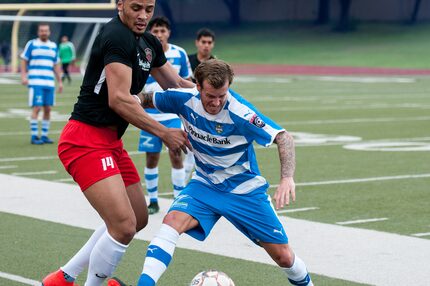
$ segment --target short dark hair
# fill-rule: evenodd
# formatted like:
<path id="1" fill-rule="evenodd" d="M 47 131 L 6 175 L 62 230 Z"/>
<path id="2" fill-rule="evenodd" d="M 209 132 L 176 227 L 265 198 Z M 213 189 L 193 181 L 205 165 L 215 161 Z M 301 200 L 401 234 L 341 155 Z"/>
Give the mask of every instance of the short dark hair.
<path id="1" fill-rule="evenodd" d="M 206 80 L 212 86 L 217 89 L 223 87 L 226 81 L 228 80 L 230 86 L 233 80 L 234 74 L 232 67 L 226 62 L 218 59 L 210 59 L 199 64 L 196 69 L 194 75 L 197 83 L 203 88 L 203 81 Z"/>
<path id="2" fill-rule="evenodd" d="M 38 28 L 41 26 L 46 26 L 50 27 L 49 23 L 45 22 L 42 22 L 38 23 Z"/>
<path id="3" fill-rule="evenodd" d="M 148 24 L 148 30 L 150 30 L 155 26 L 165 27 L 169 30 L 171 30 L 170 26 L 170 22 L 167 17 L 162 16 L 158 16 L 160 17 L 154 17 Z"/>
<path id="4" fill-rule="evenodd" d="M 214 42 L 215 40 L 215 33 L 211 30 L 207 28 L 202 28 L 198 30 L 196 36 L 196 40 L 200 40 L 203 37 L 211 37 Z"/>

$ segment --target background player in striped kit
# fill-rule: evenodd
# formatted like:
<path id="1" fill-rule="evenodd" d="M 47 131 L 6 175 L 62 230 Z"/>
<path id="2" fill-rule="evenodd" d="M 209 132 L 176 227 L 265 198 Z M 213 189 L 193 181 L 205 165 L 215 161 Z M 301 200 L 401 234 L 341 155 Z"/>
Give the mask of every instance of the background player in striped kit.
<path id="1" fill-rule="evenodd" d="M 54 75 L 58 82 L 58 92 L 62 93 L 63 85 L 60 76 L 61 72 L 57 44 L 49 40 L 50 32 L 49 24 L 43 23 L 38 24 L 38 38 L 28 41 L 21 55 L 21 80 L 23 85 L 27 85 L 29 89 L 29 104 L 32 108 L 32 112 L 30 121 L 31 139 L 32 144 L 40 145 L 45 143 L 52 144 L 53 142 L 48 136 L 50 124 L 50 116 L 51 108 L 55 102 L 55 86 Z M 43 106 L 43 115 L 41 136 L 39 139 L 38 120 L 38 114 Z"/>
<path id="2" fill-rule="evenodd" d="M 180 117 L 188 134 L 196 162 L 196 170 L 190 182 L 173 203 L 164 219 L 159 232 L 149 245 L 142 273 L 137 286 L 151 286 L 155 285 L 170 263 L 179 237 L 184 232 L 197 239 L 203 241 L 221 216 L 225 217 L 240 231 L 255 243 L 264 248 L 285 273 L 292 284 L 306 286 L 313 285 L 304 263 L 293 251 L 289 245 L 287 235 L 267 194 L 268 183 L 260 174 L 253 145 L 253 141 L 268 148 L 273 142 L 277 144 L 281 168 L 281 176 L 280 183 L 274 195 L 277 209 L 289 203 L 290 195 L 295 201 L 295 185 L 294 181 L 295 161 L 294 143 L 291 135 L 269 118 L 262 114 L 249 102 L 229 88 L 233 78 L 233 71 L 228 64 L 220 60 L 212 59 L 199 64 L 194 74 L 197 82 L 197 88 L 189 89 L 172 89 L 152 94 L 141 94 L 143 106 L 154 106 L 161 111 L 177 113 Z M 110 286 L 123 285 L 117 278 L 110 279 Z"/>
<path id="3" fill-rule="evenodd" d="M 141 130 L 138 150 L 146 153 L 145 181 L 150 200 L 147 213 L 152 214 L 159 212 L 158 197 L 158 179 L 159 175 L 158 166 L 162 144 L 161 139 L 148 132 Z M 170 35 L 170 24 L 168 19 L 164 17 L 155 17 L 148 23 L 148 29 L 161 43 L 166 57 L 180 76 L 186 79 L 190 79 L 192 74 L 189 61 L 185 50 L 178 46 L 168 43 Z M 173 187 L 174 197 L 176 197 L 185 186 L 185 173 L 181 153 L 169 151 L 169 155 L 172 166 L 171 178 Z M 174 128 L 181 128 L 181 122 L 179 118 L 176 114 L 166 113 L 161 113 L 156 109 L 150 108 L 145 110 L 151 117 L 167 127 Z M 144 88 L 145 92 L 161 91 L 163 90 L 153 77 L 150 75 Z"/>

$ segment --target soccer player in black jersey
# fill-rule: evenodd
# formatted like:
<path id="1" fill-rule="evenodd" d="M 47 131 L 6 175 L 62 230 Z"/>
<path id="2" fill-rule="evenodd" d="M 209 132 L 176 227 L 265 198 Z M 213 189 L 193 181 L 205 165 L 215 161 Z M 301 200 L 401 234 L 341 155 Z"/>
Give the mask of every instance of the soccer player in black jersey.
<path id="1" fill-rule="evenodd" d="M 145 227 L 148 219 L 147 206 L 138 174 L 135 167 L 123 146 L 121 138 L 130 123 L 161 138 L 169 149 L 179 152 L 190 146 L 184 131 L 165 127 L 147 115 L 139 103 L 140 99 L 136 96 L 144 86 L 149 74 L 155 78 L 162 88 L 178 87 L 193 88 L 194 84 L 181 78 L 166 59 L 160 42 L 145 29 L 153 14 L 156 0 L 118 0 L 118 16 L 114 18 L 102 28 L 93 45 L 89 61 L 78 98 L 70 119 L 64 128 L 59 141 L 58 154 L 65 168 L 79 185 L 84 195 L 105 223 L 97 229 L 76 255 L 57 271 L 50 274 L 41 282 L 45 286 L 74 286 L 76 277 L 88 266 L 88 274 L 85 286 L 100 286 L 114 271 L 135 233 Z"/>
<path id="2" fill-rule="evenodd" d="M 197 32 L 197 36 L 195 41 L 195 45 L 197 49 L 197 53 L 188 55 L 192 70 L 194 72 L 197 66 L 203 61 L 216 58 L 211 54 L 215 44 L 215 33 L 207 28 L 202 28 Z"/>

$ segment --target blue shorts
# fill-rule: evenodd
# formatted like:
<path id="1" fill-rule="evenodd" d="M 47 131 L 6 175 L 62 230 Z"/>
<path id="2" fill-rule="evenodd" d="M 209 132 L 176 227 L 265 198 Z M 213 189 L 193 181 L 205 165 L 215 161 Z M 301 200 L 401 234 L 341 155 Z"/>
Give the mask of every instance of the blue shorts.
<path id="1" fill-rule="evenodd" d="M 244 195 L 240 195 L 218 191 L 203 183 L 195 180 L 192 180 L 175 200 L 170 207 L 169 212 L 174 210 L 186 213 L 192 216 L 199 222 L 199 226 L 188 231 L 186 233 L 198 240 L 203 241 L 209 234 L 211 230 L 220 217 L 223 216 L 229 221 L 240 231 L 255 243 L 264 242 L 269 243 L 284 244 L 288 244 L 288 237 L 271 203 L 270 198 L 265 192 L 257 191 Z"/>
<path id="2" fill-rule="evenodd" d="M 141 130 L 140 135 L 139 143 L 138 147 L 138 151 L 143 152 L 157 153 L 161 152 L 163 143 L 162 144 L 162 140 L 154 135 L 143 130 Z M 175 118 L 175 119 L 166 120 L 164 121 L 160 121 L 160 123 L 168 128 L 182 128 L 181 120 L 179 118 Z"/>
<path id="3" fill-rule="evenodd" d="M 31 86 L 30 88 L 29 86 L 29 105 L 30 107 L 37 106 L 53 106 L 55 102 L 55 89 L 56 88 L 52 87 Z"/>

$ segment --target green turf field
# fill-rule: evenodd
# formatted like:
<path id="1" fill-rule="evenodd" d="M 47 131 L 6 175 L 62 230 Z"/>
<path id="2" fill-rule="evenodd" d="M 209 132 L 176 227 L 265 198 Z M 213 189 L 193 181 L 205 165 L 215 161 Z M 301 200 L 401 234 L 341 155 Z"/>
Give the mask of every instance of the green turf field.
<path id="1" fill-rule="evenodd" d="M 290 64 L 303 65 L 380 67 L 429 68 L 430 61 L 427 55 L 430 45 L 430 40 L 428 36 L 429 24 L 410 25 L 394 24 L 390 25 L 386 24 L 364 23 L 357 26 L 357 30 L 349 33 L 339 33 L 333 32 L 330 26 L 315 26 L 311 24 L 297 24 L 285 23 L 247 24 L 234 30 L 216 26 L 212 27 L 217 34 L 216 44 L 214 52 L 218 57 L 234 63 Z M 177 38 L 176 43 L 182 46 L 190 53 L 194 53 L 195 49 L 194 42 L 194 34 Z M 200 26 L 187 26 L 179 31 L 196 31 Z"/>
<path id="2" fill-rule="evenodd" d="M 367 82 L 360 82 L 364 78 L 346 77 L 263 76 L 258 78 L 248 77 L 238 77 L 233 87 L 264 112 L 295 135 L 297 144 L 297 200 L 290 208 L 316 208 L 308 211 L 289 213 L 290 217 L 332 224 L 363 219 L 382 218 L 386 220 L 364 223 L 350 224 L 351 227 L 371 229 L 411 236 L 416 233 L 430 233 L 429 219 L 430 147 L 430 77 L 367 78 Z M 88 237 L 90 231 L 8 214 L 0 213 L 0 225 L 3 230 L 0 234 L 0 272 L 10 273 L 37 280 L 66 261 Z M 0 88 L 0 132 L 1 140 L 0 173 L 72 183 L 56 157 L 56 145 L 34 146 L 29 144 L 28 114 L 26 89 L 18 84 L 2 84 Z M 215 268 L 228 272 L 238 285 L 286 285 L 283 277 L 276 267 L 181 249 L 177 250 L 174 261 L 159 285 L 185 285 L 200 269 Z M 76 99 L 79 80 L 75 79 L 73 84 L 65 87 L 65 92 L 57 97 L 56 114 L 51 128 L 53 139 L 57 140 L 59 133 Z M 132 283 L 141 271 L 146 243 L 135 240 L 118 270 L 119 275 Z M 278 184 L 279 168 L 276 148 L 256 148 L 262 172 L 271 184 Z M 170 169 L 165 153 L 161 161 L 160 193 L 170 193 Z M 127 151 L 136 151 L 139 131 L 130 127 L 123 139 Z M 315 285 L 357 285 L 353 283 L 314 275 Z M 385 148 L 391 151 L 344 149 L 345 144 L 379 143 L 376 148 Z M 142 174 L 143 170 L 143 155 L 133 153 L 132 157 Z M 13 282 L 0 278 L 0 285 L 24 285 Z M 408 151 L 408 148 L 422 148 L 427 151 Z M 399 147 L 400 151 L 393 151 L 393 147 Z M 421 237 L 429 239 L 429 235 Z"/>

